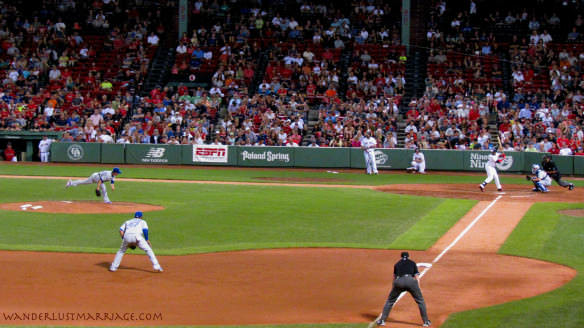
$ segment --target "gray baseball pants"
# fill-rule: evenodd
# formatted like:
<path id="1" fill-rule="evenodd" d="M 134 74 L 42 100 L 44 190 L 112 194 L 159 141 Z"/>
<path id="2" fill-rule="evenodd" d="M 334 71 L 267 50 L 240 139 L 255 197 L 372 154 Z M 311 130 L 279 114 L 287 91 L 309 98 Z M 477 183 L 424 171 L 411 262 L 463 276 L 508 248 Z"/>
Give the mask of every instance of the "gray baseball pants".
<path id="1" fill-rule="evenodd" d="M 86 184 L 90 184 L 97 183 L 100 179 L 99 174 L 94 172 L 91 176 L 86 179 L 74 180 L 71 182 L 71 186 L 75 187 L 76 186 Z M 110 202 L 110 200 L 107 193 L 107 189 L 105 183 L 106 182 L 102 182 L 100 188 L 104 202 Z"/>
<path id="2" fill-rule="evenodd" d="M 420 314 L 424 323 L 428 321 L 427 312 L 425 302 L 420 288 L 418 282 L 414 277 L 410 276 L 402 276 L 395 279 L 393 283 L 393 287 L 390 293 L 383 309 L 382 315 L 380 319 L 385 321 L 389 315 L 392 308 L 401 293 L 406 291 L 410 293 L 413 297 L 419 308 Z"/>

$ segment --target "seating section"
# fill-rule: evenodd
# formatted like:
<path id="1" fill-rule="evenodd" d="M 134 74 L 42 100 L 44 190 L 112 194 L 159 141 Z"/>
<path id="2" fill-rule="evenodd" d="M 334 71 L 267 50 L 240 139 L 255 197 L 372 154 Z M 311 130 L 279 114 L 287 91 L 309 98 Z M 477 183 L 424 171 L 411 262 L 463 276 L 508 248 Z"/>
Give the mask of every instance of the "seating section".
<path id="1" fill-rule="evenodd" d="M 6 130 L 65 131 L 63 140 L 134 143 L 261 145 L 340 147 L 359 147 L 364 131 L 371 131 L 381 147 L 452 149 L 491 149 L 498 134 L 506 150 L 551 152 L 561 154 L 581 154 L 584 136 L 582 131 L 584 102 L 581 63 L 584 58 L 584 9 L 574 2 L 520 0 L 496 6 L 462 0 L 421 2 L 422 9 L 411 12 L 424 22 L 425 37 L 413 26 L 409 54 L 400 39 L 401 4 L 378 0 L 363 2 L 287 2 L 278 7 L 253 1 L 219 2 L 204 0 L 191 3 L 188 32 L 177 39 L 177 2 L 145 3 L 137 6 L 115 1 L 80 3 L 73 7 L 70 1 L 41 1 L 47 10 L 32 13 L 21 1 L 6 1 L 5 18 L 0 27 L 0 128 Z M 161 43 L 176 49 L 167 85 L 155 88 L 144 97 L 137 96 Z M 415 67 L 420 67 L 424 78 L 407 81 Z M 424 90 L 416 98 L 407 90 Z"/>

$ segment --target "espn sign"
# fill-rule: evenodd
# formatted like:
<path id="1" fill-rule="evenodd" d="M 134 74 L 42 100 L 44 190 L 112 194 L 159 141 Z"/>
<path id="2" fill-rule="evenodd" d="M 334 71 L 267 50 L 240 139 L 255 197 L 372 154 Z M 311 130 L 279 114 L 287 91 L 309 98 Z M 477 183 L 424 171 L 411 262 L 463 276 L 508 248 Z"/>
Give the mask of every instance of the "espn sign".
<path id="1" fill-rule="evenodd" d="M 224 145 L 193 145 L 193 162 L 218 163 L 228 163 L 228 147 Z"/>

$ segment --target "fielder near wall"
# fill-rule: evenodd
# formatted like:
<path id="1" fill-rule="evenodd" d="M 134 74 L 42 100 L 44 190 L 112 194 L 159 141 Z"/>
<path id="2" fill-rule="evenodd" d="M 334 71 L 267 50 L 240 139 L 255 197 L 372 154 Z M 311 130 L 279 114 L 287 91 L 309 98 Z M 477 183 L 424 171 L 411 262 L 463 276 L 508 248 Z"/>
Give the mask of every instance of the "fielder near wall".
<path id="1" fill-rule="evenodd" d="M 86 143 L 62 143 L 54 142 L 51 149 L 51 161 L 56 162 L 100 163 L 117 164 L 209 165 L 226 166 L 327 168 L 365 168 L 364 159 L 362 150 L 353 148 L 270 147 L 258 147 L 207 145 L 114 144 Z M 431 170 L 464 171 L 483 171 L 489 151 L 429 150 L 423 150 L 426 160 L 426 169 Z M 506 152 L 506 159 L 497 165 L 499 172 L 512 172 L 516 173 L 529 172 L 532 164 L 542 162 L 543 153 L 517 152 Z M 413 151 L 408 149 L 376 149 L 375 154 L 378 169 L 404 169 L 411 165 Z M 584 158 L 576 156 L 555 156 L 553 158 L 562 173 L 569 175 L 584 175 Z"/>

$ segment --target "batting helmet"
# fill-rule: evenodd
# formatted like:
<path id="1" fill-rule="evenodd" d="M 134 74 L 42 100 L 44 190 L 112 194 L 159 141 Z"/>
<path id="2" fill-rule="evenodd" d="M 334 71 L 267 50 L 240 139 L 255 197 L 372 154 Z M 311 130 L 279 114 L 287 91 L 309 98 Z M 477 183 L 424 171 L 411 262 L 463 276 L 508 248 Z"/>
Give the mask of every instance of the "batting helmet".
<path id="1" fill-rule="evenodd" d="M 141 218 L 143 215 L 144 214 L 140 211 L 136 211 L 134 217 L 137 218 Z"/>

